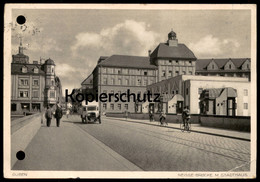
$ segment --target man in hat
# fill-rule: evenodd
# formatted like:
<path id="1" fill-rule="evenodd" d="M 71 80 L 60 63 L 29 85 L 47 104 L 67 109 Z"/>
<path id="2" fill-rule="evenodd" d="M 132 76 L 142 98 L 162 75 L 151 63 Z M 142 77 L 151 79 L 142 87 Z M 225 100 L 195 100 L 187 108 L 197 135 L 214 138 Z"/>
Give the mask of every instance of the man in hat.
<path id="1" fill-rule="evenodd" d="M 58 102 L 57 104 L 55 113 L 56 123 L 57 127 L 61 126 L 60 125 L 60 119 L 61 119 L 63 115 L 61 107 Z"/>

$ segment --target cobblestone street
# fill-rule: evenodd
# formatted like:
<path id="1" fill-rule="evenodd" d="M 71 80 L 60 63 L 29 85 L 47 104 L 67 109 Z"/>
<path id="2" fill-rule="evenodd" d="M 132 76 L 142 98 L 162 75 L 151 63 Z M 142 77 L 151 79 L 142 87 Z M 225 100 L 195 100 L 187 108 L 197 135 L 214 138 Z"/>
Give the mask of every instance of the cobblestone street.
<path id="1" fill-rule="evenodd" d="M 24 152 L 29 156 L 23 161 L 19 161 L 15 164 L 14 169 L 28 169 L 43 170 L 47 169 L 56 170 L 128 170 L 161 171 L 248 171 L 250 158 L 250 142 L 242 140 L 208 134 L 194 132 L 188 133 L 177 129 L 166 127 L 161 127 L 156 124 L 151 124 L 147 125 L 140 122 L 133 122 L 115 118 L 102 118 L 102 124 L 82 124 L 79 116 L 75 115 L 68 118 L 64 118 L 60 128 L 52 127 L 48 128 L 43 125 Z"/>

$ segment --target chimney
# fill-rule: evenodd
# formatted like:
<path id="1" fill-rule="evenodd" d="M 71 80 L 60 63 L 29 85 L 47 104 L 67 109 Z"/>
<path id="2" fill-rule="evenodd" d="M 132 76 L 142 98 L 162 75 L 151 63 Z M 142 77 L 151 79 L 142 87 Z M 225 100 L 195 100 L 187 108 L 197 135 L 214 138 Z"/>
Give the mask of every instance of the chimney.
<path id="1" fill-rule="evenodd" d="M 148 57 L 152 56 L 151 55 L 151 50 L 148 50 Z"/>

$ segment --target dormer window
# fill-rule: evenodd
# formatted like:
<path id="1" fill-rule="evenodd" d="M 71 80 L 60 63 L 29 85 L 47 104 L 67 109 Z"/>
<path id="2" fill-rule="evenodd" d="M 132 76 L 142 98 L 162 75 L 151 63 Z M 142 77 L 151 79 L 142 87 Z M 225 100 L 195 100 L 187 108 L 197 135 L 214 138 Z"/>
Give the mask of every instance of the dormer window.
<path id="1" fill-rule="evenodd" d="M 212 69 L 214 69 L 214 64 L 212 64 Z"/>
<path id="2" fill-rule="evenodd" d="M 233 68 L 232 67 L 231 63 L 230 65 L 229 63 L 229 69 Z"/>
<path id="3" fill-rule="evenodd" d="M 27 67 L 23 66 L 25 67 L 22 67 L 22 73 L 27 73 Z"/>
<path id="4" fill-rule="evenodd" d="M 39 73 L 39 70 L 36 66 L 34 69 L 34 73 Z"/>

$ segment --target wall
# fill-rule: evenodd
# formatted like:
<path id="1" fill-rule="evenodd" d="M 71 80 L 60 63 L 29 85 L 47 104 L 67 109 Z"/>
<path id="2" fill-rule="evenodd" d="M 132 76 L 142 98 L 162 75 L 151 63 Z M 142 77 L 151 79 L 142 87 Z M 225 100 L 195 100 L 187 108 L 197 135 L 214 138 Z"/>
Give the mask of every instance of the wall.
<path id="1" fill-rule="evenodd" d="M 16 155 L 17 152 L 21 150 L 24 151 L 30 142 L 38 131 L 41 126 L 41 117 L 43 117 L 43 115 L 42 113 L 38 113 L 30 116 L 28 116 L 11 121 L 11 166 L 12 168 L 17 160 Z"/>
<path id="2" fill-rule="evenodd" d="M 250 117 L 240 116 L 232 117 L 224 116 L 201 116 L 200 118 L 201 126 L 217 128 L 228 129 L 233 130 L 250 132 Z"/>
<path id="3" fill-rule="evenodd" d="M 166 114 L 166 119 L 168 123 L 177 123 L 182 122 L 182 117 L 181 115 L 171 114 Z M 149 114 L 137 113 L 129 113 L 128 118 L 135 119 L 145 120 L 149 120 Z M 125 118 L 125 114 L 123 113 L 107 113 L 106 116 L 109 117 Z M 191 115 L 191 122 L 194 123 L 199 123 L 199 115 Z M 155 121 L 159 121 L 159 114 L 154 114 L 154 117 Z"/>

